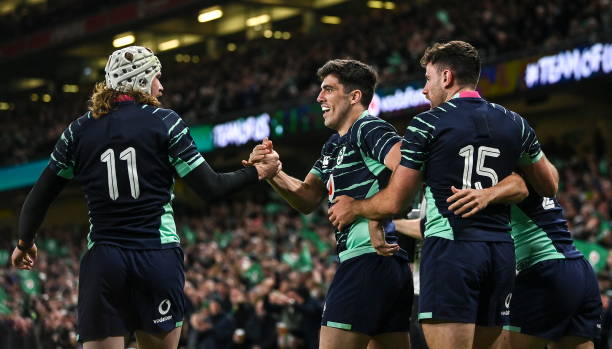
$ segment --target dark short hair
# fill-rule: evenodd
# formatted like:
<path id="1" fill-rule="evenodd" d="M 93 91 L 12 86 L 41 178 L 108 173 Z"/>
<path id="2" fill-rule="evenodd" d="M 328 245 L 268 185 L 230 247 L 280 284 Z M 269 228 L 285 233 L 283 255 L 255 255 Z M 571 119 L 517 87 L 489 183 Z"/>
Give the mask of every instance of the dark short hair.
<path id="1" fill-rule="evenodd" d="M 360 61 L 348 59 L 335 59 L 329 61 L 317 70 L 317 75 L 321 81 L 328 75 L 333 75 L 337 77 L 339 81 L 344 87 L 345 93 L 355 90 L 360 90 L 362 93 L 361 104 L 367 108 L 372 100 L 378 80 L 378 74 L 374 68 Z"/>
<path id="2" fill-rule="evenodd" d="M 481 63 L 478 51 L 469 43 L 462 41 L 451 41 L 446 43 L 436 43 L 426 49 L 423 56 L 420 61 L 421 66 L 425 68 L 428 63 L 438 66 L 438 69 L 447 68 L 451 70 L 460 85 L 468 85 L 475 88 L 477 86 L 480 74 Z"/>

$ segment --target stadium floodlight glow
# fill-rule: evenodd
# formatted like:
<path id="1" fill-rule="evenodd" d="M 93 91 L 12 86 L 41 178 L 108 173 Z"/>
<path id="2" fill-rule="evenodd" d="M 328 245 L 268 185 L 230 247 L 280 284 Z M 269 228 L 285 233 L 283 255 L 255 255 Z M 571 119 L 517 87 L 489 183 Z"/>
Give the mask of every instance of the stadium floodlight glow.
<path id="1" fill-rule="evenodd" d="M 322 16 L 321 18 L 321 22 L 327 24 L 340 24 L 341 22 L 341 18 L 336 16 Z"/>
<path id="2" fill-rule="evenodd" d="M 264 24 L 269 22 L 271 18 L 269 14 L 263 14 L 261 15 L 249 18 L 246 21 L 246 25 L 250 27 L 252 27 Z"/>
<path id="3" fill-rule="evenodd" d="M 159 51 L 165 51 L 170 50 L 176 48 L 180 46 L 180 41 L 177 39 L 174 39 L 163 42 L 161 42 L 158 46 Z"/>
<path id="4" fill-rule="evenodd" d="M 72 84 L 64 84 L 62 88 L 64 93 L 76 93 L 80 90 L 79 89 L 78 85 Z"/>
<path id="5" fill-rule="evenodd" d="M 47 94 L 44 94 L 42 98 L 43 102 L 48 103 L 50 102 L 52 98 L 51 99 L 51 95 Z"/>
<path id="6" fill-rule="evenodd" d="M 33 102 L 37 102 L 39 99 L 39 95 L 35 93 L 32 93 L 30 97 L 31 101 Z"/>
<path id="7" fill-rule="evenodd" d="M 5 102 L 0 102 L 0 110 L 9 110 L 10 108 L 10 107 L 9 103 Z"/>
<path id="8" fill-rule="evenodd" d="M 382 1 L 374 0 L 370 0 L 372 1 L 368 1 L 367 4 L 368 7 L 373 8 L 380 9 L 384 7 L 384 2 Z"/>
<path id="9" fill-rule="evenodd" d="M 227 50 L 231 52 L 236 51 L 237 47 L 238 46 L 234 43 L 228 43 L 227 46 Z"/>
<path id="10" fill-rule="evenodd" d="M 269 29 L 266 29 L 263 34 L 265 38 L 271 38 L 273 35 L 273 31 Z"/>
<path id="11" fill-rule="evenodd" d="M 396 6 L 396 4 L 395 3 L 390 1 L 386 1 L 384 4 L 384 8 L 388 10 L 394 10 Z"/>
<path id="12" fill-rule="evenodd" d="M 112 43 L 113 47 L 117 48 L 129 45 L 135 42 L 135 37 L 133 33 L 131 32 L 126 32 L 128 33 L 123 33 L 116 36 L 115 37 Z"/>
<path id="13" fill-rule="evenodd" d="M 291 33 L 289 32 L 283 32 L 282 35 L 282 39 L 287 40 L 289 40 L 291 37 Z"/>
<path id="14" fill-rule="evenodd" d="M 223 12 L 219 6 L 215 6 L 201 10 L 198 16 L 198 22 L 202 23 L 211 21 L 222 17 L 223 16 Z"/>

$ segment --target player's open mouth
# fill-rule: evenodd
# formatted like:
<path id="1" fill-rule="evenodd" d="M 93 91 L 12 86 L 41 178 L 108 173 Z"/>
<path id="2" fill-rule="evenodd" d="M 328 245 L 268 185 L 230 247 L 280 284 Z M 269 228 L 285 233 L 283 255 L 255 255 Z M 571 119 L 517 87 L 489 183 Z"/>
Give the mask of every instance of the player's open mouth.
<path id="1" fill-rule="evenodd" d="M 326 106 L 321 106 L 323 113 L 324 116 L 330 109 L 330 107 Z"/>

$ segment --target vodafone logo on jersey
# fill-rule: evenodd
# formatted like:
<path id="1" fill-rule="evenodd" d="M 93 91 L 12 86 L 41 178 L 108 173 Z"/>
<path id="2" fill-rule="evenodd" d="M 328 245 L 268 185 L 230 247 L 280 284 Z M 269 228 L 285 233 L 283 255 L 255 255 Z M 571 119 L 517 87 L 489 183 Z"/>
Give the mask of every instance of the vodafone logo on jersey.
<path id="1" fill-rule="evenodd" d="M 333 199 L 333 198 L 335 190 L 335 186 L 333 177 L 333 173 L 329 178 L 327 182 L 326 187 L 328 191 L 328 196 L 330 203 Z"/>

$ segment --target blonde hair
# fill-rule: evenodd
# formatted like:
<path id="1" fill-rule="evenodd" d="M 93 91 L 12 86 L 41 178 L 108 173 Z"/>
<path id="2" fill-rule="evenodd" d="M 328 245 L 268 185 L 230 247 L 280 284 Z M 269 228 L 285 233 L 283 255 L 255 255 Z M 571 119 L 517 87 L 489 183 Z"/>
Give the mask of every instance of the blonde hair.
<path id="1" fill-rule="evenodd" d="M 161 105 L 157 98 L 149 94 L 138 91 L 132 91 L 126 92 L 118 91 L 108 88 L 104 82 L 100 82 L 95 85 L 90 101 L 88 109 L 91 111 L 93 118 L 97 119 L 112 111 L 117 99 L 121 95 L 127 95 L 133 98 L 138 104 L 146 104 L 158 107 Z"/>

